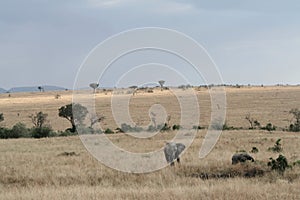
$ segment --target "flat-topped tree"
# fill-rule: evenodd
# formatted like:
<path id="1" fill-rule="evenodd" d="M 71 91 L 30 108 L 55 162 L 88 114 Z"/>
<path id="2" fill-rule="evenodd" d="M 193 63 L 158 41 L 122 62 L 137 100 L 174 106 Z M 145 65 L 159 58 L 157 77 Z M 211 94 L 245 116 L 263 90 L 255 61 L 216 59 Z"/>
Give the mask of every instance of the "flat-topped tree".
<path id="1" fill-rule="evenodd" d="M 163 80 L 158 81 L 159 85 L 160 83 L 161 91 L 163 90 L 163 85 L 164 87 L 165 81 Z"/>
<path id="2" fill-rule="evenodd" d="M 72 127 L 73 128 L 67 129 L 70 130 L 71 132 L 75 132 L 76 130 L 76 123 L 78 124 L 82 124 L 88 112 L 87 108 L 83 106 L 80 104 L 76 104 L 72 103 L 74 104 L 69 104 L 61 107 L 60 109 L 59 107 L 59 117 L 61 117 L 65 118 L 71 123 Z"/>
<path id="3" fill-rule="evenodd" d="M 41 92 L 44 92 L 44 88 L 42 86 L 38 86 L 38 90 Z"/>
<path id="4" fill-rule="evenodd" d="M 90 83 L 89 87 L 90 86 L 93 90 L 93 93 L 95 93 L 97 88 L 99 87 L 99 83 Z"/>

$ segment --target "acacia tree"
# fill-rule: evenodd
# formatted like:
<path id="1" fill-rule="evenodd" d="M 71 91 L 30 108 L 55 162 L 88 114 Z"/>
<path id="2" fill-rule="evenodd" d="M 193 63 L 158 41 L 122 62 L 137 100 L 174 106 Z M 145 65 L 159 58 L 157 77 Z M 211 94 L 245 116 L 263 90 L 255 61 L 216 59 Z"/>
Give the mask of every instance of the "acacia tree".
<path id="1" fill-rule="evenodd" d="M 41 92 L 44 92 L 44 88 L 42 86 L 38 86 L 38 90 Z"/>
<path id="2" fill-rule="evenodd" d="M 81 124 L 82 124 L 88 112 L 87 108 L 83 106 L 80 104 L 76 104 L 72 103 L 61 107 L 60 109 L 59 107 L 59 114 L 58 112 L 59 117 L 65 118 L 71 123 L 72 127 L 72 128 L 67 129 L 70 130 L 71 132 L 75 132 L 76 130 L 76 123 Z"/>
<path id="3" fill-rule="evenodd" d="M 99 87 L 99 83 L 92 83 L 89 85 L 92 89 L 93 87 L 93 93 L 95 93 L 97 88 Z"/>
<path id="4" fill-rule="evenodd" d="M 163 86 L 165 83 L 165 81 L 163 80 L 158 81 L 159 85 L 160 83 L 161 91 L 163 90 Z"/>
<path id="5" fill-rule="evenodd" d="M 42 128 L 45 123 L 47 122 L 47 118 L 48 114 L 44 113 L 40 111 L 41 112 L 39 112 L 34 115 L 33 114 L 29 116 L 29 117 L 35 128 Z"/>

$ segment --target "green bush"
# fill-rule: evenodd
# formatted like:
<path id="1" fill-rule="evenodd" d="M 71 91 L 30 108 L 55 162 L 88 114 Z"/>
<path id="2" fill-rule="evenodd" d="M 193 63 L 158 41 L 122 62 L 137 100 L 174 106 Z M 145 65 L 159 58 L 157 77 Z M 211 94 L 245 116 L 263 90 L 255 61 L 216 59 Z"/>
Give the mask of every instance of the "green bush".
<path id="1" fill-rule="evenodd" d="M 25 138 L 31 137 L 30 131 L 27 127 L 26 129 L 26 125 L 20 122 L 16 124 L 15 124 L 10 131 L 11 133 L 12 138 L 26 137 Z"/>
<path id="2" fill-rule="evenodd" d="M 158 124 L 157 129 L 163 132 L 165 131 L 169 131 L 171 128 L 167 123 L 163 123 L 165 124 L 159 125 Z"/>
<path id="3" fill-rule="evenodd" d="M 172 126 L 172 130 L 178 130 L 182 127 L 180 125 L 176 125 L 176 124 Z"/>
<path id="4" fill-rule="evenodd" d="M 112 129 L 107 128 L 104 132 L 106 134 L 113 134 L 115 132 L 111 130 Z"/>
<path id="5" fill-rule="evenodd" d="M 0 127 L 0 138 L 3 139 L 8 139 L 9 137 L 9 132 L 10 130 L 9 129 Z"/>
<path id="6" fill-rule="evenodd" d="M 39 138 L 48 137 L 52 137 L 56 136 L 55 131 L 54 133 L 50 127 L 42 127 L 40 128 L 32 128 L 31 130 L 31 134 L 33 138 Z"/>
<path id="7" fill-rule="evenodd" d="M 271 157 L 269 163 L 268 161 L 268 166 L 272 168 L 270 169 L 273 170 L 280 172 L 278 173 L 284 173 L 287 168 L 289 167 L 288 162 L 285 156 L 281 155 L 280 154 L 276 160 L 275 160 L 272 158 Z"/>
<path id="8" fill-rule="evenodd" d="M 252 147 L 252 150 L 249 152 L 254 153 L 258 153 L 259 151 L 257 147 Z"/>
<path id="9" fill-rule="evenodd" d="M 57 133 L 57 136 L 61 137 L 72 136 L 77 135 L 77 132 L 65 131 L 61 131 Z"/>
<path id="10" fill-rule="evenodd" d="M 260 128 L 263 130 L 266 130 L 270 132 L 273 131 L 275 131 L 277 127 L 273 125 L 271 124 L 273 123 L 269 123 L 265 126 Z"/>

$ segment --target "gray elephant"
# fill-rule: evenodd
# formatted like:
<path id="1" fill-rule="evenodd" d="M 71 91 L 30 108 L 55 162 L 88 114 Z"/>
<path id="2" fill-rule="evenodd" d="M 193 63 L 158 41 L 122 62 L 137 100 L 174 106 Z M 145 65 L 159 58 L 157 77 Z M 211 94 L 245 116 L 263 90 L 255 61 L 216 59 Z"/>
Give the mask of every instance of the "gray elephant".
<path id="1" fill-rule="evenodd" d="M 176 159 L 179 164 L 180 162 L 180 154 L 184 151 L 185 147 L 185 145 L 181 143 L 167 142 L 165 148 L 164 146 L 164 151 L 165 157 L 168 163 L 170 163 L 171 166 L 175 166 L 174 162 Z"/>
<path id="2" fill-rule="evenodd" d="M 248 160 L 252 160 L 250 161 L 254 162 L 253 156 L 252 158 L 249 154 L 245 153 L 236 153 L 238 154 L 234 154 L 232 157 L 232 164 L 243 163 L 247 161 Z"/>

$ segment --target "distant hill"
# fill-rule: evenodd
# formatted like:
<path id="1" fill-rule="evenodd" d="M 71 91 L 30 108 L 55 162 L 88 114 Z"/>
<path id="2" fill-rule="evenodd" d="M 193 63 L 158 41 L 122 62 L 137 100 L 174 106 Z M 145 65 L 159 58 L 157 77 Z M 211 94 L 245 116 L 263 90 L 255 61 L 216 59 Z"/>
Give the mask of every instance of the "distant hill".
<path id="1" fill-rule="evenodd" d="M 4 90 L 6 89 L 0 88 L 0 95 L 2 93 L 6 93 L 8 91 Z"/>
<path id="2" fill-rule="evenodd" d="M 11 93 L 22 92 L 37 92 L 39 91 L 38 86 L 31 86 L 29 87 L 17 87 L 11 88 L 11 89 L 7 91 Z M 44 89 L 44 91 L 53 91 L 66 90 L 66 88 L 55 86 L 51 86 L 45 85 L 47 86 L 42 86 Z"/>

